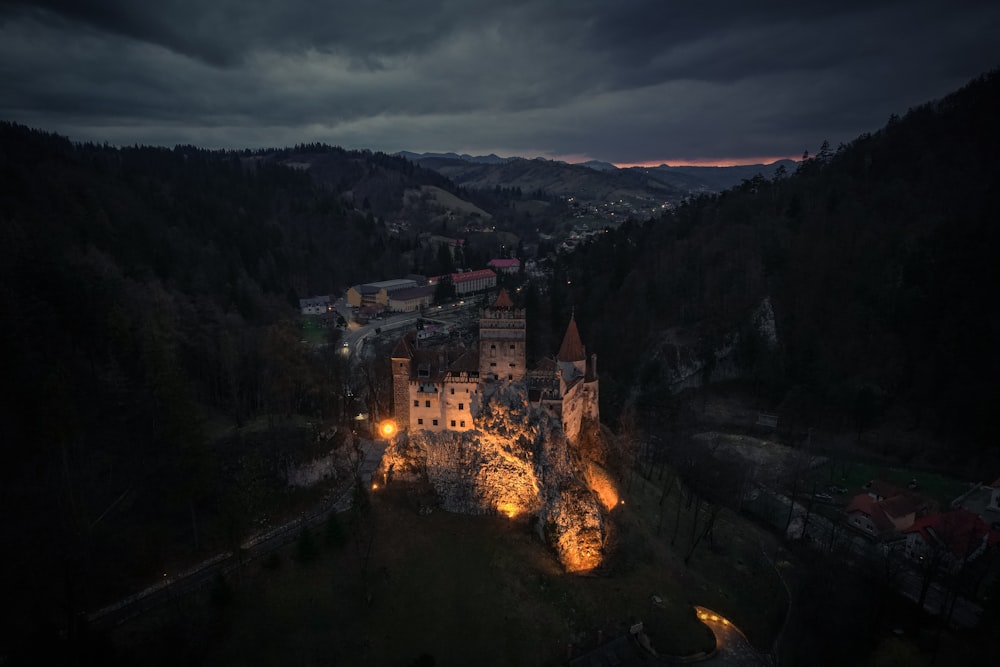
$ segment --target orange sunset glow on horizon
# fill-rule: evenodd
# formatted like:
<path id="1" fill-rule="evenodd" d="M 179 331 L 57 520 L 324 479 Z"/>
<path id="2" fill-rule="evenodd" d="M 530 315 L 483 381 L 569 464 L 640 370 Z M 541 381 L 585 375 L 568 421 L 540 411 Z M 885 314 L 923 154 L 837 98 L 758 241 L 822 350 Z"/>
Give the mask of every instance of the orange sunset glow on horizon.
<path id="1" fill-rule="evenodd" d="M 666 164 L 672 167 L 690 166 L 699 167 L 722 167 L 756 165 L 768 165 L 778 161 L 787 159 L 798 160 L 800 156 L 773 156 L 770 157 L 709 158 L 697 158 L 693 159 L 681 158 L 629 163 L 613 163 L 619 168 L 642 167 L 652 168 Z"/>

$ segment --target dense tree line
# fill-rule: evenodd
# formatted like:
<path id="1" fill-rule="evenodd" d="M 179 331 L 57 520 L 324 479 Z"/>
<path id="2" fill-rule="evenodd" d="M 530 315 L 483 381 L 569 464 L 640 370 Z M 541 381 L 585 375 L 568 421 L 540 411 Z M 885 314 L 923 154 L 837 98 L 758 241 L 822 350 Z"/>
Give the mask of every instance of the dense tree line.
<path id="1" fill-rule="evenodd" d="M 43 618 L 63 623 L 115 593 L 125 593 L 177 556 L 245 533 L 264 477 L 273 476 L 287 450 L 217 441 L 210 423 L 239 427 L 260 416 L 278 425 L 289 415 L 306 415 L 317 422 L 334 421 L 346 408 L 344 387 L 352 381 L 334 348 L 316 351 L 301 343 L 297 298 L 337 291 L 378 271 L 403 271 L 401 242 L 388 236 L 371 212 L 351 210 L 335 191 L 302 172 L 258 155 L 176 148 L 86 146 L 10 123 L 0 124 L 0 291 L 4 410 L 0 426 L 0 499 L 7 536 L 2 590 L 12 605 L 25 604 L 19 618 L 29 625 Z M 17 623 L 4 631 L 15 637 L 26 629 Z"/>
<path id="2" fill-rule="evenodd" d="M 199 548 L 207 515 L 218 517 L 237 537 L 280 450 L 212 439 L 209 419 L 236 426 L 263 415 L 276 422 L 293 413 L 334 420 L 345 408 L 343 387 L 351 381 L 339 356 L 303 347 L 295 308 L 297 297 L 334 292 L 354 282 L 407 273 L 414 265 L 416 247 L 387 233 L 381 221 L 408 188 L 431 184 L 458 193 L 444 178 L 395 156 L 316 145 L 243 152 L 85 145 L 13 124 L 0 122 L 0 333 L 4 414 L 0 424 L 0 498 L 8 537 L 3 582 L 10 605 L 24 604 L 23 623 L 52 616 L 53 600 L 62 605 L 62 622 L 151 571 L 176 550 Z M 992 196 L 998 189 L 1000 75 L 993 73 L 936 103 L 924 105 L 835 151 L 825 146 L 793 172 L 753 178 L 724 194 L 694 198 L 663 218 L 611 229 L 555 263 L 547 281 L 529 284 L 521 296 L 530 315 L 529 348 L 535 358 L 554 353 L 573 311 L 589 350 L 600 353 L 604 415 L 616 416 L 640 390 L 655 391 L 662 371 L 648 357 L 666 328 L 682 325 L 697 330 L 707 351 L 732 332 L 739 332 L 738 361 L 776 408 L 802 423 L 865 426 L 887 418 L 952 439 L 962 455 L 989 448 L 993 405 L 998 405 L 996 350 L 997 225 Z M 774 303 L 780 345 L 768 348 L 748 320 L 765 296 Z M 495 204 L 518 193 L 493 191 L 476 195 Z M 310 157 L 308 170 L 289 167 L 304 157 Z M 513 211 L 509 217 L 529 226 L 530 218 Z M 4 631 L 12 636 L 26 628 L 16 623 Z"/>
<path id="3" fill-rule="evenodd" d="M 635 351 L 650 349 L 664 328 L 680 325 L 694 327 L 706 341 L 718 343 L 723 333 L 741 331 L 740 360 L 776 405 L 805 424 L 862 427 L 890 418 L 907 428 L 923 428 L 959 444 L 961 456 L 992 446 L 992 412 L 999 399 L 996 387 L 998 316 L 991 304 L 998 279 L 996 210 L 993 195 L 998 189 L 1000 75 L 994 71 L 942 100 L 915 108 L 878 131 L 833 150 L 827 144 L 790 174 L 781 169 L 772 179 L 756 177 L 721 195 L 696 197 L 661 219 L 611 230 L 562 263 L 568 281 L 556 281 L 565 309 L 573 302 L 586 337 L 609 360 L 603 366 L 641 377 L 645 357 Z M 775 308 L 780 347 L 769 351 L 749 323 L 750 314 L 766 295 Z"/>

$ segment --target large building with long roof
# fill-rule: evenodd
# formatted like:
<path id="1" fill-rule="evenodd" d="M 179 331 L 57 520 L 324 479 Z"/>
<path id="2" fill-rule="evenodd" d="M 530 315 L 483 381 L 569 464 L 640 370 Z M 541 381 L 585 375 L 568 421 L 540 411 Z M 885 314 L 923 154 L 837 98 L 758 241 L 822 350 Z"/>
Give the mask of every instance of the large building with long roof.
<path id="1" fill-rule="evenodd" d="M 347 291 L 346 299 L 350 305 L 359 308 L 366 305 L 380 305 L 388 307 L 390 295 L 398 291 L 418 287 L 415 279 L 394 279 L 385 281 L 361 284 L 350 287 Z"/>

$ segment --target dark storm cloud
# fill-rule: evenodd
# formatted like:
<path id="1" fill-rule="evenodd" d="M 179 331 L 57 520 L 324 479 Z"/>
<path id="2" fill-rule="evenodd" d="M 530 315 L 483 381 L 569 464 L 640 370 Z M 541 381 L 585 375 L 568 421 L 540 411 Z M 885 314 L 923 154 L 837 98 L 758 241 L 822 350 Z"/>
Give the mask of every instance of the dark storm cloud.
<path id="1" fill-rule="evenodd" d="M 375 2 L 160 0 L 156 2 L 43 0 L 7 3 L 0 10 L 0 116 L 89 140 L 241 147 L 319 141 L 386 150 L 449 150 L 587 156 L 623 162 L 684 158 L 797 155 L 827 139 L 836 144 L 881 126 L 889 115 L 949 92 L 974 76 L 1000 64 L 1000 8 L 993 2 L 944 3 L 927 1 L 811 3 L 775 2 L 678 3 L 656 0 L 533 2 L 380 0 Z"/>

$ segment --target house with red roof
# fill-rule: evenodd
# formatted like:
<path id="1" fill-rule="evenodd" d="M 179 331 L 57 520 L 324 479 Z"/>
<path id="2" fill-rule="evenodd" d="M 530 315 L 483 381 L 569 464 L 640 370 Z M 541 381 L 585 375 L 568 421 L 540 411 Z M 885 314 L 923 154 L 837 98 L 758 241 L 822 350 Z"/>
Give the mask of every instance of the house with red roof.
<path id="1" fill-rule="evenodd" d="M 917 562 L 923 561 L 937 555 L 941 556 L 942 566 L 953 571 L 959 569 L 962 565 L 978 559 L 989 549 L 994 548 L 1000 543 L 1000 531 L 992 528 L 975 513 L 964 509 L 956 509 L 950 511 L 932 514 L 917 520 L 912 526 L 903 531 L 906 540 L 905 553 L 906 557 Z"/>
<path id="2" fill-rule="evenodd" d="M 937 510 L 937 503 L 914 491 L 902 488 L 883 480 L 872 480 L 864 486 L 864 492 L 853 497 L 846 510 L 848 524 L 866 534 L 877 539 L 886 539 L 894 537 L 914 524 L 916 520 Z"/>
<path id="3" fill-rule="evenodd" d="M 886 539 L 913 525 L 917 514 L 917 507 L 907 496 L 899 495 L 878 500 L 869 493 L 862 493 L 853 497 L 846 510 L 848 523 L 862 532 L 877 539 Z"/>
<path id="4" fill-rule="evenodd" d="M 515 274 L 520 271 L 521 263 L 519 259 L 515 258 L 508 259 L 491 259 L 486 265 L 498 273 L 507 274 Z"/>
<path id="5" fill-rule="evenodd" d="M 464 295 L 487 290 L 492 289 L 496 287 L 496 273 L 490 269 L 482 269 L 481 270 L 454 272 L 456 273 L 449 274 L 457 295 Z M 444 276 L 434 276 L 428 279 L 428 285 L 437 285 Z"/>

